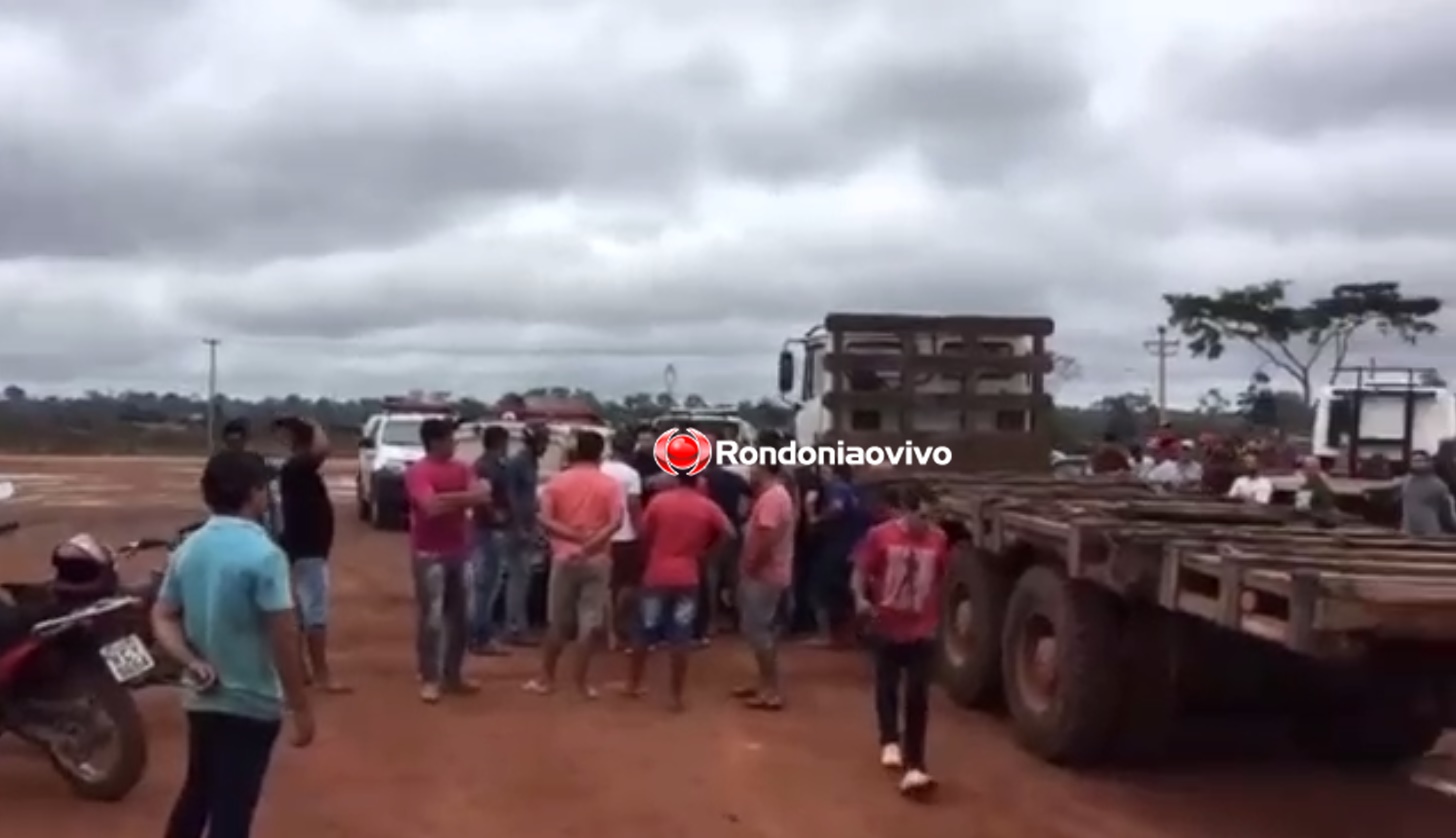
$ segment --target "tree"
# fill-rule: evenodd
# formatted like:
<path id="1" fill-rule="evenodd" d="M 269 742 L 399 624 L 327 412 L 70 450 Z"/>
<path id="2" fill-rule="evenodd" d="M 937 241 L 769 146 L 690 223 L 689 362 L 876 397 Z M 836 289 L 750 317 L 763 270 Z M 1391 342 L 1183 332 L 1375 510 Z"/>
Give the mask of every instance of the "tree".
<path id="1" fill-rule="evenodd" d="M 1234 403 L 1217 388 L 1210 388 L 1199 397 L 1197 403 L 1197 412 L 1204 415 L 1216 416 L 1228 413 Z"/>
<path id="2" fill-rule="evenodd" d="M 1271 365 L 1294 378 L 1307 405 L 1312 397 L 1314 371 L 1329 352 L 1335 370 L 1344 364 L 1356 334 L 1370 328 L 1413 345 L 1438 329 L 1430 319 L 1443 308 L 1440 298 L 1403 296 L 1398 282 L 1347 283 L 1335 286 L 1329 295 L 1300 304 L 1287 299 L 1292 280 L 1278 279 L 1234 289 L 1221 289 L 1213 294 L 1164 294 L 1169 310 L 1169 324 L 1181 330 L 1192 355 L 1216 361 L 1223 355 L 1229 343 L 1240 342 L 1253 348 Z"/>
<path id="3" fill-rule="evenodd" d="M 27 394 L 25 390 L 19 386 L 14 384 L 10 384 L 5 387 L 3 393 L 5 401 L 12 402 L 24 402 L 27 398 Z"/>
<path id="4" fill-rule="evenodd" d="M 1053 387 L 1066 383 L 1078 380 L 1083 376 L 1083 370 L 1079 361 L 1073 356 L 1060 353 L 1051 353 L 1052 368 L 1047 380 Z"/>

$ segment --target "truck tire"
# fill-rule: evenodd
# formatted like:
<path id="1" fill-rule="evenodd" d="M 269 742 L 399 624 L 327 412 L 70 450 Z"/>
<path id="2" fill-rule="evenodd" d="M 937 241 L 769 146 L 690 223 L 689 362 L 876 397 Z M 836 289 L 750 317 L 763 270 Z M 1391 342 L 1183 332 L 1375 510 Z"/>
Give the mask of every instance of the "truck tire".
<path id="1" fill-rule="evenodd" d="M 372 511 L 371 506 L 367 498 L 365 497 L 361 478 L 356 475 L 356 513 L 359 521 L 367 523 L 372 520 Z"/>
<path id="2" fill-rule="evenodd" d="M 938 669 L 941 681 L 949 697 L 960 706 L 981 709 L 997 709 L 1003 704 L 1001 635 L 1014 577 L 992 564 L 989 555 L 963 543 L 955 553 L 945 596 L 944 611 L 938 645 Z"/>
<path id="3" fill-rule="evenodd" d="M 1427 754 L 1444 734 L 1445 722 L 1439 695 L 1433 685 L 1421 679 L 1391 677 L 1383 681 L 1375 681 L 1363 695 L 1313 712 L 1302 712 L 1295 715 L 1292 733 L 1296 745 L 1307 755 L 1320 760 L 1379 769 L 1396 767 Z"/>
<path id="4" fill-rule="evenodd" d="M 1123 617 L 1121 632 L 1122 697 L 1113 736 L 1113 749 L 1119 762 L 1134 764 L 1148 764 L 1163 760 L 1172 748 L 1177 731 L 1181 708 L 1180 658 L 1183 650 L 1181 623 L 1172 613 L 1148 605 L 1137 605 Z"/>
<path id="5" fill-rule="evenodd" d="M 1023 747 L 1051 763 L 1068 766 L 1089 765 L 1106 759 L 1118 716 L 1121 691 L 1119 603 L 1111 595 L 1086 582 L 1066 579 L 1061 573 L 1043 565 L 1028 569 L 1015 584 L 1008 606 L 1002 637 L 1005 693 L 1017 738 Z"/>

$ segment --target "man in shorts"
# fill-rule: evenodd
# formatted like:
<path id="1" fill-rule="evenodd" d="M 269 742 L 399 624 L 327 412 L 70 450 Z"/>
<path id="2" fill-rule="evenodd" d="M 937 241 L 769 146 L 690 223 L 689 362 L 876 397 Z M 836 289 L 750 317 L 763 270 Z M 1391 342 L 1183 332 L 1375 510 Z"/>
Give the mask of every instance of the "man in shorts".
<path id="1" fill-rule="evenodd" d="M 778 661 L 778 643 L 779 615 L 786 592 L 792 583 L 795 527 L 795 505 L 776 464 L 754 466 L 750 476 L 755 496 L 744 533 L 744 543 L 739 572 L 739 591 L 740 631 L 753 653 L 757 677 L 755 685 L 738 688 L 733 694 L 751 709 L 777 711 L 783 708 Z"/>
<path id="2" fill-rule="evenodd" d="M 542 653 L 542 673 L 524 686 L 527 691 L 544 695 L 554 691 L 559 660 L 567 642 L 576 639 L 577 653 L 573 675 L 574 684 L 584 698 L 596 698 L 597 692 L 589 682 L 590 662 L 604 633 L 610 581 L 610 539 L 624 521 L 622 492 L 617 481 L 600 469 L 606 442 L 600 433 L 586 431 L 578 432 L 570 465 L 547 483 L 542 493 L 538 520 L 550 543 L 552 565 L 548 588 L 548 627 Z"/>
<path id="3" fill-rule="evenodd" d="M 691 648 L 704 560 L 731 538 L 733 526 L 721 509 L 698 489 L 698 476 L 676 476 L 674 485 L 656 494 L 643 514 L 641 535 L 648 555 L 640 598 L 638 628 L 630 660 L 626 695 L 640 697 L 647 655 L 654 645 L 666 646 L 670 656 L 670 709 L 676 712 L 684 708 L 683 698 L 689 653 Z"/>
<path id="4" fill-rule="evenodd" d="M 335 523 L 332 502 L 320 471 L 329 454 L 327 437 L 316 422 L 292 417 L 279 420 L 275 427 L 290 449 L 290 455 L 280 468 L 278 479 L 281 525 L 278 542 L 288 556 L 300 621 L 303 630 L 306 658 L 313 683 L 330 693 L 347 693 L 349 688 L 334 678 L 327 654 L 327 631 L 330 594 L 328 560 L 334 536 Z"/>

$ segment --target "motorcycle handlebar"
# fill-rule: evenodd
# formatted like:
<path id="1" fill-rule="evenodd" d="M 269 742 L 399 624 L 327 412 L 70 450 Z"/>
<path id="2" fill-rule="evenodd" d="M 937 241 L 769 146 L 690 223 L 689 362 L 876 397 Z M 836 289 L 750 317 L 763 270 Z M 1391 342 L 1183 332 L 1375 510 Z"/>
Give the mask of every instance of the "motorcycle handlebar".
<path id="1" fill-rule="evenodd" d="M 137 553 L 169 548 L 172 543 L 166 539 L 150 538 L 143 538 L 124 545 L 117 550 L 118 554 L 125 556 Z"/>

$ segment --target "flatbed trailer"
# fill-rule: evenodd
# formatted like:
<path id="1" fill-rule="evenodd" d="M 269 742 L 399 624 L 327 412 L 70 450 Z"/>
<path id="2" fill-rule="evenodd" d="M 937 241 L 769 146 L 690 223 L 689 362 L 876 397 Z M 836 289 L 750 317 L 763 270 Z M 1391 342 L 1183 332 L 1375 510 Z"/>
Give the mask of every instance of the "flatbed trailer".
<path id="1" fill-rule="evenodd" d="M 1049 761 L 1066 764 L 1153 758 L 1165 754 L 1182 711 L 1199 700 L 1199 688 L 1258 677 L 1255 692 L 1277 698 L 1290 713 L 1295 741 L 1311 754 L 1341 760 L 1396 764 L 1428 752 L 1456 714 L 1456 538 L 1416 539 L 1367 525 L 1323 529 L 1289 508 L 1252 506 L 1215 497 L 1161 494 L 1136 481 L 1113 477 L 1055 478 L 1047 474 L 881 475 L 878 483 L 919 483 L 935 494 L 934 514 L 956 544 L 939 647 L 940 674 L 950 696 L 967 707 L 1007 707 L 1021 744 Z"/>

